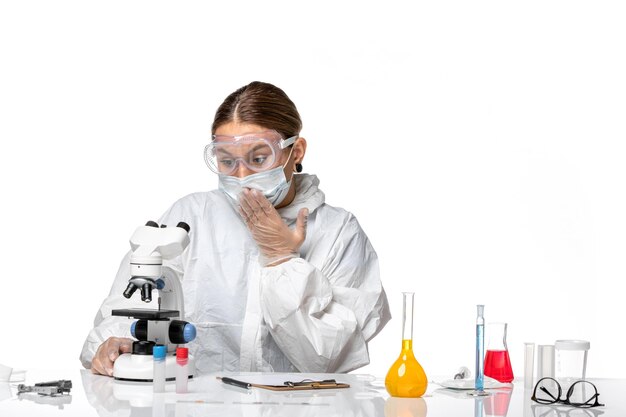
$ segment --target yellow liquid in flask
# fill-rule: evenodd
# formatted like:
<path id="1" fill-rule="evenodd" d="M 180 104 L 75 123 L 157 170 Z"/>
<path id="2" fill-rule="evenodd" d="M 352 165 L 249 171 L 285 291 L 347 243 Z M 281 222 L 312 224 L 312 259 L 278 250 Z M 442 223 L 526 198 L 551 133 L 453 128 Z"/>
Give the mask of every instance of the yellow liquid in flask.
<path id="1" fill-rule="evenodd" d="M 394 397 L 412 397 L 410 398 L 420 397 L 425 393 L 428 384 L 427 377 L 422 367 L 415 358 L 412 348 L 412 339 L 404 339 L 402 343 L 402 350 L 399 357 L 393 364 L 389 370 L 385 379 L 385 386 L 389 394 Z"/>

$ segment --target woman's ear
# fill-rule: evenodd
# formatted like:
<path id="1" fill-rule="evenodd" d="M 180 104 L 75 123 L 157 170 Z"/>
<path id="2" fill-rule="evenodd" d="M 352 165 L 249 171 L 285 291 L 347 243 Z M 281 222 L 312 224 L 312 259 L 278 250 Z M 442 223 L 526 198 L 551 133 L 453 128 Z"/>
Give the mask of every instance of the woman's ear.
<path id="1" fill-rule="evenodd" d="M 294 144 L 294 148 L 293 150 L 294 154 L 295 172 L 300 173 L 303 171 L 302 161 L 303 161 L 306 151 L 307 144 L 305 138 L 299 137 Z"/>
<path id="2" fill-rule="evenodd" d="M 306 139 L 302 137 L 298 137 L 295 142 L 293 146 L 294 146 L 293 153 L 294 151 L 294 159 L 295 163 L 301 165 L 304 158 L 306 152 L 307 144 Z"/>

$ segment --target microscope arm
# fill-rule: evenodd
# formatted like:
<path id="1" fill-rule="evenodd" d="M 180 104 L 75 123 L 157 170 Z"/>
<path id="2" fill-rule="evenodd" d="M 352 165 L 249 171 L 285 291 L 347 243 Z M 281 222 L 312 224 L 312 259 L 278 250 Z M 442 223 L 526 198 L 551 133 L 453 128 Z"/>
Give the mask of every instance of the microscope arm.
<path id="1" fill-rule="evenodd" d="M 130 298 L 137 289 L 141 288 L 141 299 L 145 302 L 152 302 L 152 292 L 154 288 L 163 292 L 163 297 L 159 296 L 159 300 L 164 302 L 166 308 L 182 310 L 182 290 L 178 277 L 165 276 L 162 265 L 164 259 L 168 260 L 180 255 L 190 242 L 189 235 L 190 226 L 180 221 L 176 227 L 168 228 L 164 226 L 159 227 L 155 221 L 149 221 L 146 225 L 137 228 L 130 240 L 132 252 L 130 260 L 131 277 L 128 285 L 123 294 L 125 298 Z"/>
<path id="2" fill-rule="evenodd" d="M 164 284 L 163 288 L 159 290 L 159 295 L 161 299 L 160 306 L 161 309 L 176 310 L 180 311 L 180 318 L 184 319 L 185 316 L 183 291 L 180 279 L 177 273 L 169 268 L 165 267 L 163 269 L 163 275 L 162 279 Z"/>

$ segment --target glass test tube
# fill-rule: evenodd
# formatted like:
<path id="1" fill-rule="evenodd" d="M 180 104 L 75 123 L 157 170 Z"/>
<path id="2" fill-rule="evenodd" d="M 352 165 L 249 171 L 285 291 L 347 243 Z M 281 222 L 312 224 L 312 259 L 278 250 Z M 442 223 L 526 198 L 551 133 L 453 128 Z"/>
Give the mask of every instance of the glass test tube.
<path id="1" fill-rule="evenodd" d="M 153 392 L 158 393 L 165 393 L 166 368 L 166 346 L 160 345 L 156 345 L 153 349 Z"/>
<path id="2" fill-rule="evenodd" d="M 484 313 L 484 305 L 477 305 L 476 335 L 476 362 L 475 385 L 475 391 L 484 391 L 484 327 L 485 323 L 483 315 Z"/>

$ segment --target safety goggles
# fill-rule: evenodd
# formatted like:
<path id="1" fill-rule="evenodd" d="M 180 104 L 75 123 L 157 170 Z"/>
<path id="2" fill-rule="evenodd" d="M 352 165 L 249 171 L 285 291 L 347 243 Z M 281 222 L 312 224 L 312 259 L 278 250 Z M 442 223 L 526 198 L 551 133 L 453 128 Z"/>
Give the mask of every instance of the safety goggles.
<path id="1" fill-rule="evenodd" d="M 252 172 L 261 172 L 273 168 L 280 160 L 282 150 L 293 144 L 298 136 L 283 139 L 279 133 L 273 130 L 248 134 L 239 136 L 213 135 L 212 142 L 205 147 L 204 156 L 207 165 L 214 173 L 229 175 L 234 174 L 240 162 Z"/>
<path id="2" fill-rule="evenodd" d="M 536 402 L 545 405 L 562 404 L 574 407 L 583 408 L 589 408 L 603 406 L 598 400 L 599 394 L 595 385 L 589 381 L 581 380 L 574 382 L 569 388 L 564 399 L 562 399 L 562 388 L 558 381 L 553 378 L 548 377 L 544 377 L 536 383 L 531 399 Z"/>

